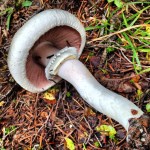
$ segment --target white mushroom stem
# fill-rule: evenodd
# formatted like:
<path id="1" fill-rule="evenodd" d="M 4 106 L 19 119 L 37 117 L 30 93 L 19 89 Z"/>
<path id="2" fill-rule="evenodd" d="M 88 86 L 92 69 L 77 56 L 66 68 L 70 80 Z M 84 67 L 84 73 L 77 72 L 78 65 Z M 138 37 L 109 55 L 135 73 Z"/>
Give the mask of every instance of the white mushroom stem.
<path id="1" fill-rule="evenodd" d="M 83 63 L 76 59 L 69 59 L 71 60 L 66 60 L 63 62 L 61 62 L 61 64 L 57 69 L 57 75 L 66 80 L 73 85 L 85 101 L 98 111 L 112 118 L 117 121 L 128 131 L 129 125 L 129 119 L 134 118 L 138 118 L 143 115 L 143 113 L 141 109 L 140 109 L 133 103 L 127 99 L 109 90 L 104 87 L 98 82 L 84 65 Z M 63 53 L 61 51 L 60 53 L 55 55 L 53 60 L 50 60 L 50 65 L 48 64 L 47 66 L 51 66 L 52 69 L 54 65 L 59 63 L 57 62 L 63 58 L 59 55 Z M 47 69 L 51 68 L 49 67 L 47 67 L 46 71 L 48 73 Z M 50 69 L 49 74 L 52 70 Z"/>
<path id="2" fill-rule="evenodd" d="M 66 80 L 73 85 L 85 101 L 98 111 L 112 118 L 117 121 L 128 131 L 129 123 L 129 119 L 134 118 L 139 118 L 143 113 L 136 105 L 127 99 L 107 89 L 100 84 L 99 83 L 93 76 L 85 66 L 78 60 L 73 59 L 75 60 L 68 60 L 62 64 L 60 68 L 59 67 L 58 75 L 62 78 Z M 135 115 L 134 112 L 138 112 Z"/>

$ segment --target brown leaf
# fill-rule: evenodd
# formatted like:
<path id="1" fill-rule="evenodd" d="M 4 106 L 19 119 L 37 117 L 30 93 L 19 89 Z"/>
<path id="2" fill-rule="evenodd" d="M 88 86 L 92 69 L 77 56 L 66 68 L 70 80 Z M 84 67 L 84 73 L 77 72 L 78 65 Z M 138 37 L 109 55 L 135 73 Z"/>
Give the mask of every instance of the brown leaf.
<path id="1" fill-rule="evenodd" d="M 139 84 L 140 85 L 142 89 L 146 89 L 150 87 L 150 86 L 149 82 L 145 81 L 140 81 Z"/>
<path id="2" fill-rule="evenodd" d="M 95 56 L 91 56 L 93 57 L 90 57 L 90 61 L 91 63 L 94 67 L 98 67 L 100 63 L 100 57 Z"/>
<path id="3" fill-rule="evenodd" d="M 48 117 L 48 113 L 46 112 L 41 112 L 41 117 L 46 118 Z"/>
<path id="4" fill-rule="evenodd" d="M 86 117 L 91 116 L 96 116 L 96 113 L 94 112 L 93 111 L 91 108 L 87 108 L 87 106 L 84 111 L 85 116 L 88 116 Z"/>
<path id="5" fill-rule="evenodd" d="M 117 137 L 121 138 L 122 139 L 126 136 L 125 132 L 122 130 L 118 130 L 117 133 Z"/>
<path id="6" fill-rule="evenodd" d="M 56 99 L 50 100 L 44 98 L 43 100 L 48 104 L 56 104 L 57 100 L 56 102 Z"/>
<path id="7" fill-rule="evenodd" d="M 144 127 L 148 128 L 148 127 L 150 124 L 150 117 L 146 115 L 144 115 L 140 118 L 140 122 Z"/>
<path id="8" fill-rule="evenodd" d="M 7 37 L 8 37 L 9 34 L 7 30 L 5 28 L 3 31 L 4 36 Z"/>
<path id="9" fill-rule="evenodd" d="M 131 93 L 135 91 L 136 91 L 135 87 L 133 87 L 130 83 L 126 82 L 125 83 L 121 82 L 119 85 L 118 90 L 116 91 L 126 93 Z"/>
<path id="10" fill-rule="evenodd" d="M 81 144 L 81 147 L 84 142 L 84 140 L 85 142 L 88 136 L 88 132 L 83 131 L 85 132 L 82 131 L 82 133 L 79 129 L 78 132 L 78 143 Z"/>
<path id="11" fill-rule="evenodd" d="M 140 75 L 135 75 L 137 76 L 132 77 L 132 81 L 134 81 L 134 83 L 138 83 L 140 79 Z"/>
<path id="12" fill-rule="evenodd" d="M 142 89 L 140 85 L 141 84 L 135 83 L 133 84 L 135 85 L 137 89 L 141 90 Z"/>

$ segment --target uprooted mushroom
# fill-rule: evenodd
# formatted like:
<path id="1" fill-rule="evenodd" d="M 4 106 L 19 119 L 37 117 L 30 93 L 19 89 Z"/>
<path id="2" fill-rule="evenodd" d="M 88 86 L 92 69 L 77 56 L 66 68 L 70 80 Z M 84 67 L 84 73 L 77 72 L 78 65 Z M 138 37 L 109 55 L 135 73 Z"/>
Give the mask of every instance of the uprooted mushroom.
<path id="1" fill-rule="evenodd" d="M 146 130 L 149 126 L 150 122 L 149 117 L 143 114 L 143 111 L 139 108 L 133 103 L 127 99 L 107 89 L 100 84 L 98 82 L 92 75 L 84 65 L 78 59 L 81 54 L 85 44 L 86 36 L 84 28 L 77 18 L 73 15 L 66 11 L 56 9 L 43 11 L 32 18 L 20 28 L 13 38 L 10 49 L 8 57 L 8 65 L 11 73 L 14 78 L 21 86 L 27 90 L 35 93 L 44 91 L 51 87 L 63 78 L 73 85 L 85 101 L 98 111 L 112 118 L 117 121 L 126 129 L 128 134 L 127 138 L 128 142 L 134 143 L 137 147 L 139 143 L 142 145 L 148 145 L 150 139 L 149 134 L 146 134 Z M 137 139 L 135 141 L 135 132 L 139 134 L 139 140 L 138 144 L 136 143 Z"/>

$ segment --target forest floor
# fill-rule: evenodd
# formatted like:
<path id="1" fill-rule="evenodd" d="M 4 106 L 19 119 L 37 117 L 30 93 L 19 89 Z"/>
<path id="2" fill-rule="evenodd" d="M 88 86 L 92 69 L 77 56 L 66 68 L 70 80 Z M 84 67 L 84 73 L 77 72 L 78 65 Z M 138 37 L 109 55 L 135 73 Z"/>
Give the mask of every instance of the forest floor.
<path id="1" fill-rule="evenodd" d="M 87 67 L 99 82 L 107 88 L 129 99 L 133 102 L 147 114 L 150 115 L 150 87 L 150 2 L 144 2 L 130 1 L 114 3 L 114 2 L 109 3 L 105 0 L 54 0 L 38 0 L 28 1 L 20 0 L 16 1 L 10 0 L 1 0 L 0 3 L 0 87 L 0 150 L 8 150 L 12 149 L 17 150 L 39 150 L 37 149 L 52 150 L 74 149 L 81 150 L 113 150 L 134 149 L 129 147 L 126 141 L 126 131 L 122 126 L 110 118 L 96 111 L 83 100 L 72 85 L 63 80 L 46 92 L 50 93 L 55 99 L 51 101 L 45 100 L 44 96 L 45 92 L 38 94 L 34 94 L 27 91 L 22 88 L 15 82 L 10 73 L 7 64 L 7 58 L 12 38 L 19 28 L 28 20 L 38 13 L 46 9 L 52 9 L 57 8 L 69 11 L 77 17 L 85 27 L 87 40 L 85 47 L 80 59 Z M 96 127 L 106 124 L 106 127 L 113 127 L 113 138 L 108 131 L 97 131 Z M 69 144 L 71 145 L 69 149 Z"/>

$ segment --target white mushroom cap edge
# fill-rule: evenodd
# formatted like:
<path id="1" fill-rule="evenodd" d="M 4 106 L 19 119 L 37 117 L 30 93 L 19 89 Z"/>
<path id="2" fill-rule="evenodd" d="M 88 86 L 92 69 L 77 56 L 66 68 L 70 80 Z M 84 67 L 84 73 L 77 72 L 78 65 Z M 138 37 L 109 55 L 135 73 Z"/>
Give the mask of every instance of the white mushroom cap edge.
<path id="1" fill-rule="evenodd" d="M 51 84 L 51 82 L 48 86 L 41 89 L 34 86 L 28 79 L 26 75 L 26 63 L 29 52 L 29 51 L 37 40 L 45 33 L 51 29 L 57 26 L 63 26 L 63 25 L 71 27 L 79 32 L 79 33 L 81 37 L 81 45 L 78 53 L 78 57 L 80 56 L 84 47 L 86 39 L 86 35 L 84 27 L 76 17 L 70 13 L 66 11 L 58 9 L 49 9 L 51 10 L 46 10 L 36 15 L 24 24 L 17 32 L 14 36 L 11 44 L 8 56 L 8 66 L 11 73 L 16 82 L 25 89 L 35 93 L 41 92 L 46 90 L 55 84 L 56 83 Z"/>

